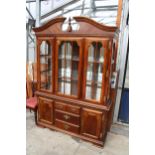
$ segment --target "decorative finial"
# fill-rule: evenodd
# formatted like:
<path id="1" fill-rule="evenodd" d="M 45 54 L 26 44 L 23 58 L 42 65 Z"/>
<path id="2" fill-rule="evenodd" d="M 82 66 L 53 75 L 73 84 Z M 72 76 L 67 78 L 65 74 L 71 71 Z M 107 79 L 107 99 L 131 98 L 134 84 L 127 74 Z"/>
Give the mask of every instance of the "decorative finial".
<path id="1" fill-rule="evenodd" d="M 69 17 L 68 23 L 68 27 L 67 31 L 70 32 L 72 31 L 71 18 Z"/>

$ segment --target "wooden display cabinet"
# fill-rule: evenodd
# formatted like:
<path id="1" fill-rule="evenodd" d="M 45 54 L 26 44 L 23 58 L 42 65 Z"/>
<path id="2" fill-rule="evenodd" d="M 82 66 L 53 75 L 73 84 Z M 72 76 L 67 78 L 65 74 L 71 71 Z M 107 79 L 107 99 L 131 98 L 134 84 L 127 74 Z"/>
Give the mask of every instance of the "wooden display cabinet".
<path id="1" fill-rule="evenodd" d="M 111 94 L 112 90 L 110 87 L 110 83 L 112 74 L 115 70 L 117 53 L 116 52 L 117 48 L 115 46 L 118 37 L 116 32 L 117 28 L 103 25 L 85 17 L 74 17 L 74 25 L 69 18 L 67 30 L 63 29 L 65 18 L 61 17 L 62 18 L 55 18 L 44 25 L 38 28 L 33 29 L 35 33 L 37 42 L 37 90 L 36 94 L 38 98 L 38 125 L 46 127 L 66 133 L 71 135 L 91 142 L 97 145 L 103 146 L 104 144 L 106 135 L 109 128 L 112 116 L 113 99 Z"/>

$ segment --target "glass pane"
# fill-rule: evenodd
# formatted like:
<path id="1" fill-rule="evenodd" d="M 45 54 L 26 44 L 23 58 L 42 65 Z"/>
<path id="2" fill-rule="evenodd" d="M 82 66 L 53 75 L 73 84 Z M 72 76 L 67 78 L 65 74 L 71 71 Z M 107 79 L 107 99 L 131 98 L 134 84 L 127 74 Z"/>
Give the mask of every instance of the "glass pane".
<path id="1" fill-rule="evenodd" d="M 71 61 L 70 60 L 66 60 L 65 73 L 65 77 L 71 78 Z"/>
<path id="2" fill-rule="evenodd" d="M 73 42 L 73 54 L 72 52 L 73 57 L 72 60 L 77 61 L 79 60 L 79 47 L 76 42 Z"/>
<path id="3" fill-rule="evenodd" d="M 90 45 L 90 46 L 88 50 L 88 62 L 95 62 L 93 61 L 99 62 L 103 62 L 104 60 L 104 48 L 103 48 L 101 43 L 99 41 L 98 43 L 94 42 Z"/>
<path id="4" fill-rule="evenodd" d="M 102 83 L 102 78 L 103 68 L 103 64 L 96 64 L 96 73 L 94 74 L 95 78 L 94 77 L 95 81 L 96 81 L 100 83 Z"/>
<path id="5" fill-rule="evenodd" d="M 87 72 L 87 78 L 85 78 L 89 81 L 100 82 L 102 82 L 102 76 L 103 68 L 103 64 L 88 63 Z"/>
<path id="6" fill-rule="evenodd" d="M 87 99 L 91 99 L 99 101 L 100 100 L 101 88 L 101 84 L 98 84 L 90 85 L 90 82 L 88 82 L 86 88 L 86 97 Z"/>
<path id="7" fill-rule="evenodd" d="M 77 95 L 78 91 L 77 92 L 78 86 L 78 74 L 79 56 L 79 48 L 76 42 L 72 41 L 62 41 L 59 47 L 58 56 L 58 79 L 58 92 L 59 92 L 63 94 L 70 95 Z"/>
<path id="8" fill-rule="evenodd" d="M 71 84 L 71 94 L 77 96 L 78 92 L 78 88 L 77 90 L 78 87 L 78 85 L 77 81 L 72 81 Z"/>
<path id="9" fill-rule="evenodd" d="M 48 42 L 44 41 L 43 40 L 40 46 L 40 53 L 41 57 L 43 55 L 50 55 L 51 53 L 50 47 Z"/>
<path id="10" fill-rule="evenodd" d="M 52 90 L 51 80 L 52 78 L 52 56 L 51 52 L 52 53 L 50 45 L 47 41 L 42 41 L 40 48 L 40 76 L 41 82 L 40 80 L 41 89 L 46 90 Z"/>
<path id="11" fill-rule="evenodd" d="M 63 81 L 60 79 L 58 79 L 58 88 L 59 92 L 63 93 L 64 91 L 64 81 Z"/>
<path id="12" fill-rule="evenodd" d="M 86 94 L 85 98 L 88 99 L 90 99 L 100 101 L 101 92 L 102 84 L 103 67 L 104 57 L 104 49 L 101 43 L 99 42 L 94 42 L 89 46 L 88 53 L 88 63 L 87 67 L 86 82 Z"/>
<path id="13" fill-rule="evenodd" d="M 65 76 L 64 72 L 65 74 L 65 63 L 64 59 L 60 60 L 58 62 L 59 73 L 58 71 L 58 77 L 64 77 Z"/>
<path id="14" fill-rule="evenodd" d="M 95 58 L 96 61 L 99 62 L 103 62 L 104 60 L 104 48 L 103 48 L 101 43 L 99 41 L 96 45 Z"/>
<path id="15" fill-rule="evenodd" d="M 61 44 L 61 46 L 59 48 L 59 56 L 58 54 L 59 58 L 60 59 L 64 59 L 65 57 L 65 44 Z"/>
<path id="16" fill-rule="evenodd" d="M 67 60 L 71 60 L 72 56 L 72 47 L 70 42 L 66 42 L 66 51 L 65 49 L 66 54 L 66 58 Z"/>
<path id="17" fill-rule="evenodd" d="M 74 61 L 72 63 L 72 80 L 78 80 L 78 62 Z"/>
<path id="18" fill-rule="evenodd" d="M 94 75 L 93 72 L 94 64 L 92 63 L 88 63 L 87 70 L 87 80 L 93 80 L 94 77 L 92 76 Z"/>
<path id="19" fill-rule="evenodd" d="M 95 43 L 92 43 L 88 50 L 88 61 L 91 61 L 89 62 L 94 61 L 94 58 L 95 54 L 94 56 L 95 52 Z"/>

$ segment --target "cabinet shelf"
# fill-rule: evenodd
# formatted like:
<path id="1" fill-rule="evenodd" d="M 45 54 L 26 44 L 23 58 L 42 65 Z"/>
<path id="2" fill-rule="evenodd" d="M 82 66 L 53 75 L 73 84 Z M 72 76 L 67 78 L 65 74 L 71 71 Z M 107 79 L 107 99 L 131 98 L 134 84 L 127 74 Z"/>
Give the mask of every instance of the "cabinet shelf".
<path id="1" fill-rule="evenodd" d="M 43 89 L 47 88 L 51 88 L 51 87 L 49 83 L 44 83 L 46 84 L 42 84 L 40 88 Z"/>
<path id="2" fill-rule="evenodd" d="M 50 69 L 46 69 L 48 70 L 43 70 L 39 72 L 44 73 L 45 73 L 53 71 Z"/>
<path id="3" fill-rule="evenodd" d="M 86 86 L 87 85 L 94 85 L 95 84 L 102 85 L 102 82 L 91 80 L 87 80 Z"/>
<path id="4" fill-rule="evenodd" d="M 67 82 L 68 81 L 78 81 L 78 79 L 68 77 L 60 76 L 57 78 L 62 81 L 60 81 L 58 82 L 65 81 Z"/>
<path id="5" fill-rule="evenodd" d="M 61 60 L 72 61 L 79 61 L 79 58 L 75 58 L 77 57 L 73 58 L 75 57 L 71 58 L 60 57 L 57 59 Z"/>
<path id="6" fill-rule="evenodd" d="M 52 56 L 51 55 L 47 55 L 41 54 L 40 57 L 42 58 L 43 57 L 48 58 L 52 58 Z"/>
<path id="7" fill-rule="evenodd" d="M 88 63 L 91 63 L 102 64 L 104 63 L 104 61 L 100 61 L 92 60 L 88 60 Z"/>

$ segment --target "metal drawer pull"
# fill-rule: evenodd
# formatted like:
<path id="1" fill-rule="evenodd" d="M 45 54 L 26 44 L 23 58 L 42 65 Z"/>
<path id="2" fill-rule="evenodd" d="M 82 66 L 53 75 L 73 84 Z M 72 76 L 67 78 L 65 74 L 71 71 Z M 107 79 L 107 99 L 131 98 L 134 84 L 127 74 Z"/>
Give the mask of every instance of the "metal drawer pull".
<path id="1" fill-rule="evenodd" d="M 70 116 L 66 115 L 62 116 L 67 120 L 70 119 Z"/>
<path id="2" fill-rule="evenodd" d="M 70 128 L 69 127 L 68 125 L 64 125 L 64 127 L 66 130 Z"/>

